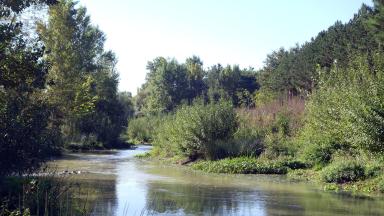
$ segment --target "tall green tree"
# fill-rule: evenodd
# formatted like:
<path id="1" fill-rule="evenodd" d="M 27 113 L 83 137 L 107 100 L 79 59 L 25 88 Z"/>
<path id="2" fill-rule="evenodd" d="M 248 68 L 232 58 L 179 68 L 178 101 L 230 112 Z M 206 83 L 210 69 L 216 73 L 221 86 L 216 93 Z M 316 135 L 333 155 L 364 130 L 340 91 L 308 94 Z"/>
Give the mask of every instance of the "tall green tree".
<path id="1" fill-rule="evenodd" d="M 348 23 L 336 22 L 326 30 L 322 31 L 314 38 L 302 45 L 298 45 L 288 50 L 281 49 L 268 55 L 264 66 L 259 75 L 262 88 L 266 88 L 280 94 L 284 92 L 290 95 L 299 95 L 306 96 L 317 86 L 319 78 L 317 71 L 318 67 L 322 68 L 329 72 L 335 63 L 340 67 L 344 68 L 349 65 L 354 56 L 363 54 L 367 58 L 372 72 L 374 69 L 374 54 L 378 47 L 378 39 L 382 30 L 381 26 L 380 9 L 380 1 L 376 1 L 374 9 L 364 4 L 358 12 Z"/>
<path id="2" fill-rule="evenodd" d="M 196 56 L 192 56 L 192 57 L 186 59 L 185 65 L 187 70 L 188 86 L 187 99 L 189 104 L 191 104 L 194 98 L 195 98 L 203 94 L 203 92 L 206 88 L 204 81 L 204 79 L 206 75 L 206 73 L 203 68 L 203 63 L 200 58 Z"/>
<path id="3" fill-rule="evenodd" d="M 159 57 L 152 61 L 148 63 L 147 68 L 149 71 L 147 75 L 147 83 L 146 88 L 148 92 L 148 95 L 145 100 L 145 112 L 152 113 L 168 112 L 171 111 L 183 101 L 187 99 L 188 91 L 188 77 L 187 70 L 185 66 L 180 64 L 174 59 L 168 60 L 162 57 Z"/>
<path id="4" fill-rule="evenodd" d="M 38 32 L 43 41 L 47 51 L 45 57 L 50 65 L 48 77 L 48 93 L 51 103 L 59 107 L 61 112 L 57 117 L 63 121 L 62 130 L 66 144 L 78 144 L 111 146 L 118 142 L 119 134 L 127 124 L 127 119 L 123 120 L 120 117 L 125 117 L 123 105 L 119 103 L 117 94 L 118 78 L 118 74 L 115 67 L 117 61 L 115 55 L 111 52 L 105 52 L 104 47 L 105 37 L 104 33 L 90 23 L 90 17 L 88 16 L 84 7 L 76 7 L 76 3 L 71 0 L 61 0 L 58 4 L 54 5 L 49 8 L 49 17 L 47 23 L 40 23 L 38 26 Z"/>
<path id="5" fill-rule="evenodd" d="M 384 31 L 383 33 L 384 25 L 384 0 L 374 0 L 374 16 L 370 18 L 369 19 L 367 22 L 368 28 L 372 31 L 373 31 L 375 37 L 378 42 L 382 47 L 384 40 Z"/>
<path id="6" fill-rule="evenodd" d="M 257 89 L 258 89 L 258 85 L 256 81 L 256 75 L 253 69 L 249 70 L 241 70 L 238 65 L 222 67 L 220 64 L 212 66 L 207 72 L 207 75 L 205 81 L 207 89 L 207 95 L 210 100 L 216 100 L 216 101 L 220 98 L 226 98 L 231 100 L 235 106 L 238 106 L 244 102 L 246 95 L 251 94 Z M 252 103 L 247 103 L 248 105 Z"/>
<path id="7" fill-rule="evenodd" d="M 38 4 L 51 4 L 55 1 L 4 1 L 0 2 L 0 13 L 1 17 L 0 28 L 0 142 L 0 177 L 5 175 L 14 174 L 21 174 L 27 172 L 31 172 L 38 168 L 45 159 L 58 151 L 60 147 L 60 135 L 58 131 L 58 123 L 52 117 L 55 111 L 55 107 L 50 106 L 45 95 L 45 82 L 47 74 L 47 65 L 42 59 L 44 48 L 38 43 L 31 42 L 28 37 L 24 36 L 22 31 L 23 23 L 16 19 L 24 10 L 30 6 Z"/>

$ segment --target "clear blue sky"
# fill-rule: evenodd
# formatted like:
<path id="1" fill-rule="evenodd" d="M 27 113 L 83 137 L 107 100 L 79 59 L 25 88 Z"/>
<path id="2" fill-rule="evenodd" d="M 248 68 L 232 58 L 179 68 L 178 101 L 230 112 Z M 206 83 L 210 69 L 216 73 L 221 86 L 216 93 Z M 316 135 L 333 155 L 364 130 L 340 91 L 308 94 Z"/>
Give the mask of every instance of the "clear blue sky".
<path id="1" fill-rule="evenodd" d="M 145 80 L 147 62 L 158 56 L 175 57 L 179 62 L 183 62 L 188 56 L 197 55 L 202 59 L 206 68 L 217 63 L 233 65 L 237 64 L 243 67 L 261 68 L 267 54 L 281 47 L 289 48 L 298 43 L 302 43 L 309 40 L 322 30 L 326 29 L 336 21 L 347 22 L 358 10 L 363 3 L 372 5 L 371 0 L 107 0 L 80 0 L 80 5 L 86 6 L 94 24 L 98 25 L 107 35 L 106 48 L 112 50 L 117 54 L 119 61 L 117 66 L 120 73 L 120 82 L 119 89 L 123 91 L 129 91 L 135 94 L 137 89 Z"/>

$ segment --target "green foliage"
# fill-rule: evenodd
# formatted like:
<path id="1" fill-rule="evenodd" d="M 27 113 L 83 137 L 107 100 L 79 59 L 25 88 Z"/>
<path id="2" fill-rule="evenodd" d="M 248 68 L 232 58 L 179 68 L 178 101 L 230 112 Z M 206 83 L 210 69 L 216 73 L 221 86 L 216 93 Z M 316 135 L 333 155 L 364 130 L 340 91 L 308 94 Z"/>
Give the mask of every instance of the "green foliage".
<path id="1" fill-rule="evenodd" d="M 379 192 L 384 193 L 384 179 L 383 176 L 377 184 L 377 188 Z"/>
<path id="2" fill-rule="evenodd" d="M 92 89 L 92 85 L 96 84 L 95 83 L 95 80 L 90 76 L 88 76 L 85 81 L 86 82 L 82 83 L 79 87 L 79 90 L 77 90 L 74 100 L 75 106 L 73 112 L 76 115 L 81 117 L 91 113 L 95 110 L 96 103 L 98 99 L 98 97 L 91 94 Z"/>
<path id="3" fill-rule="evenodd" d="M 268 128 L 264 138 L 265 152 L 263 154 L 270 158 L 274 158 L 283 155 L 293 155 L 292 151 L 294 151 L 293 146 L 291 146 L 290 138 L 291 132 L 290 133 L 291 128 L 290 124 L 291 120 L 287 113 L 279 112 L 276 117 L 271 126 Z"/>
<path id="4" fill-rule="evenodd" d="M 278 98 L 277 93 L 269 89 L 265 88 L 260 88 L 255 94 L 254 98 L 255 104 L 258 107 L 265 105 L 274 101 Z"/>
<path id="5" fill-rule="evenodd" d="M 127 137 L 129 141 L 130 142 L 135 144 L 144 143 L 152 143 L 156 134 L 156 132 L 160 125 L 166 121 L 168 117 L 164 116 L 145 116 L 136 118 L 130 120 L 128 124 Z"/>
<path id="6" fill-rule="evenodd" d="M 236 114 L 230 102 L 220 101 L 215 103 L 204 104 L 200 102 L 196 102 L 191 106 L 184 106 L 177 110 L 175 116 L 161 126 L 157 134 L 154 144 L 163 147 L 166 152 L 169 148 L 164 146 L 168 146 L 172 149 L 178 149 L 174 152 L 178 152 L 191 158 L 204 157 L 204 158 L 213 159 L 225 157 L 229 154 L 224 146 L 227 146 L 232 139 L 237 128 L 237 121 Z"/>
<path id="7" fill-rule="evenodd" d="M 364 4 L 361 8 L 349 22 L 344 24 L 338 21 L 326 30 L 322 31 L 312 40 L 301 45 L 297 45 L 288 50 L 282 48 L 269 54 L 265 61 L 265 65 L 259 74 L 259 81 L 263 89 L 269 89 L 275 92 L 281 92 L 292 95 L 299 95 L 306 96 L 318 85 L 318 74 L 315 68 L 318 66 L 328 71 L 332 68 L 334 61 L 338 61 L 339 66 L 346 67 L 356 54 L 364 53 L 368 53 L 368 59 L 372 60 L 374 51 L 378 49 L 380 43 L 382 43 L 383 7 L 381 1 L 376 1 L 374 9 Z"/>
<path id="8" fill-rule="evenodd" d="M 372 178 L 377 177 L 383 174 L 383 170 L 382 163 L 376 160 L 372 160 L 374 161 L 366 161 L 365 164 L 365 176 L 368 178 Z"/>
<path id="9" fill-rule="evenodd" d="M 241 89 L 237 91 L 236 96 L 238 101 L 237 102 L 239 107 L 244 108 L 250 108 L 255 106 L 252 96 L 252 95 L 249 91 L 244 89 Z"/>
<path id="10" fill-rule="evenodd" d="M 359 58 L 346 70 L 335 67 L 327 77 L 322 77 L 319 88 L 311 97 L 307 107 L 306 123 L 299 137 L 301 144 L 304 149 L 303 156 L 309 160 L 321 164 L 327 163 L 331 158 L 333 153 L 338 150 L 355 152 L 359 150 L 368 151 L 376 154 L 384 151 L 383 140 L 383 134 L 384 116 L 382 112 L 384 103 L 384 83 L 382 65 L 380 58 L 377 59 L 374 64 L 377 69 L 373 74 L 369 69 L 368 64 L 364 59 L 366 58 Z"/>
<path id="11" fill-rule="evenodd" d="M 1 92 L 0 95 L 5 97 L 4 103 L 0 103 L 0 156 L 1 160 L 0 167 L 0 176 L 12 174 L 19 174 L 32 172 L 36 169 L 49 157 L 55 154 L 58 154 L 61 146 L 60 134 L 57 122 L 53 121 L 51 118 L 54 109 L 48 105 L 45 99 L 40 94 L 28 95 L 21 94 L 10 89 L 7 89 L 6 92 Z"/>
<path id="12" fill-rule="evenodd" d="M 252 68 L 248 69 L 241 70 L 238 65 L 230 66 L 223 67 L 223 66 L 219 64 L 211 67 L 207 72 L 207 77 L 205 80 L 206 85 L 208 89 L 206 93 L 210 101 L 217 101 L 221 98 L 231 100 L 234 106 L 253 107 L 253 101 L 251 95 L 254 91 L 258 89 L 259 87 L 256 81 L 256 77 L 254 72 Z"/>
<path id="13" fill-rule="evenodd" d="M 231 156 L 257 156 L 261 154 L 265 149 L 264 140 L 265 132 L 260 127 L 252 125 L 250 123 L 246 116 L 240 115 L 238 113 L 239 124 L 238 128 L 234 135 L 233 146 L 237 148 Z"/>
<path id="14" fill-rule="evenodd" d="M 178 106 L 183 103 L 191 104 L 194 98 L 201 95 L 205 87 L 203 80 L 205 73 L 203 69 L 203 64 L 199 58 L 195 56 L 187 59 L 185 63 L 183 64 L 178 63 L 175 59 L 166 59 L 162 57 L 159 57 L 148 63 L 147 68 L 149 71 L 146 78 L 146 82 L 138 93 L 139 97 L 138 100 L 140 101 L 139 110 L 151 114 L 155 114 L 172 111 Z"/>
<path id="15" fill-rule="evenodd" d="M 194 56 L 186 59 L 185 63 L 180 63 L 173 59 L 168 59 L 159 57 L 148 63 L 147 67 L 148 71 L 146 81 L 139 90 L 135 99 L 137 110 L 146 114 L 156 114 L 164 112 L 172 112 L 183 104 L 191 104 L 197 98 L 202 98 L 206 101 L 216 102 L 221 99 L 231 100 L 234 106 L 250 107 L 254 106 L 252 95 L 259 87 L 256 81 L 256 75 L 252 68 L 242 70 L 237 66 L 229 66 L 223 67 L 220 65 L 215 65 L 204 71 L 202 62 L 198 57 Z"/>
<path id="16" fill-rule="evenodd" d="M 63 0 L 49 8 L 48 23 L 38 23 L 38 32 L 47 50 L 45 58 L 50 64 L 47 83 L 49 87 L 47 92 L 51 104 L 59 109 L 56 117 L 62 121 L 61 130 L 66 146 L 75 145 L 93 146 L 116 147 L 123 145 L 119 135 L 126 129 L 128 118 L 133 114 L 133 110 L 130 96 L 126 95 L 124 99 L 117 92 L 118 80 L 118 74 L 115 68 L 117 62 L 114 53 L 104 51 L 105 36 L 99 29 L 91 24 L 90 18 L 83 7 L 76 7 L 76 3 L 71 0 Z"/>
<path id="17" fill-rule="evenodd" d="M 288 169 L 287 167 L 283 165 L 280 161 L 264 160 L 260 160 L 255 158 L 249 157 L 239 157 L 230 159 L 230 158 L 214 161 L 204 161 L 193 164 L 193 168 L 197 170 L 201 170 L 206 172 L 219 173 L 242 174 L 286 174 Z"/>
<path id="18" fill-rule="evenodd" d="M 61 146 L 60 134 L 58 130 L 58 123 L 52 117 L 57 109 L 48 103 L 48 99 L 44 93 L 47 73 L 46 62 L 41 59 L 44 51 L 43 47 L 37 42 L 31 41 L 26 37 L 22 31 L 22 23 L 14 20 L 22 11 L 31 5 L 49 3 L 53 3 L 53 1 L 9 1 L 0 3 L 0 11 L 2 20 L 0 24 L 0 122 L 0 177 L 7 175 L 23 174 L 35 171 L 48 157 L 58 153 Z"/>
<path id="19" fill-rule="evenodd" d="M 365 171 L 364 166 L 361 162 L 354 160 L 338 160 L 325 167 L 321 172 L 321 177 L 325 182 L 332 183 L 343 183 L 355 181 L 359 180 L 363 180 L 365 177 Z"/>
<path id="20" fill-rule="evenodd" d="M 297 180 L 312 181 L 314 182 L 318 180 L 319 178 L 319 173 L 312 169 L 305 169 L 308 168 L 308 164 L 306 164 L 306 166 L 301 169 L 295 169 L 291 170 L 287 173 L 287 177 L 290 179 Z"/>
<path id="21" fill-rule="evenodd" d="M 293 170 L 302 169 L 308 168 L 309 166 L 310 165 L 305 162 L 304 161 L 293 158 L 286 157 L 288 158 L 282 158 L 278 159 L 281 160 L 284 165 Z"/>
<path id="22" fill-rule="evenodd" d="M 177 60 L 171 60 L 169 61 L 163 58 L 156 58 L 153 62 L 149 62 L 147 68 L 151 71 L 147 74 L 148 90 L 149 94 L 146 99 L 146 103 L 145 112 L 150 113 L 160 113 L 166 111 L 170 111 L 174 109 L 176 105 L 180 104 L 185 97 L 186 89 L 188 84 L 187 77 L 186 68 L 182 65 L 178 64 Z"/>
<path id="23" fill-rule="evenodd" d="M 155 136 L 153 142 L 154 147 L 153 148 L 151 152 L 153 156 L 154 155 L 164 157 L 173 157 L 177 155 L 182 155 L 183 153 L 180 147 L 178 146 L 182 144 L 175 141 L 176 142 L 170 140 L 176 137 L 180 136 L 181 135 L 176 133 L 176 129 L 174 124 L 176 120 L 175 119 L 175 115 L 170 115 L 168 119 L 162 122 L 159 126 L 156 131 L 155 131 L 151 133 L 155 133 Z"/>
<path id="24" fill-rule="evenodd" d="M 240 68 L 236 65 L 232 67 L 230 66 L 222 67 L 220 64 L 212 66 L 208 73 L 206 82 L 209 87 L 209 96 L 212 101 L 216 101 L 220 98 L 230 99 L 234 103 L 236 103 L 236 94 L 237 86 L 239 82 L 240 78 L 240 72 L 241 74 Z"/>
<path id="25" fill-rule="evenodd" d="M 374 36 L 378 42 L 379 43 L 382 45 L 384 41 L 384 34 L 382 30 L 384 27 L 384 2 L 381 0 L 373 0 L 374 4 L 374 8 L 375 14 L 370 18 L 366 21 L 367 25 L 368 28 L 372 31 Z"/>
<path id="26" fill-rule="evenodd" d="M 151 157 L 151 153 L 149 152 L 144 153 L 135 155 L 135 158 L 144 159 L 142 158 L 147 158 Z"/>

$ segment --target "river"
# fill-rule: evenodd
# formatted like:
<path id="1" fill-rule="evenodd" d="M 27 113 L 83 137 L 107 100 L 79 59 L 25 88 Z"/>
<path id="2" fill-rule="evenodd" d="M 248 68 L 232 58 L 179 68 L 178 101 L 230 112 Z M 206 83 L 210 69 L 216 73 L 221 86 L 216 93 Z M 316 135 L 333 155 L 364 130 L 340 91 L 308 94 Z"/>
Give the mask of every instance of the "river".
<path id="1" fill-rule="evenodd" d="M 384 215 L 384 198 L 376 198 L 358 197 L 340 193 L 326 192 L 317 186 L 306 183 L 299 183 L 288 180 L 285 176 L 265 175 L 232 175 L 208 174 L 193 171 L 187 168 L 163 165 L 155 162 L 139 160 L 134 157 L 134 155 L 148 151 L 150 147 L 146 146 L 140 146 L 134 150 L 121 150 L 108 154 L 82 153 L 70 154 L 61 159 L 52 162 L 59 170 L 80 171 L 82 173 L 70 176 L 75 181 L 85 181 L 90 187 L 99 192 L 98 198 L 94 201 L 92 215 L 198 215 L 258 215 L 262 216 L 273 215 L 309 215 L 313 216 L 320 215 Z"/>

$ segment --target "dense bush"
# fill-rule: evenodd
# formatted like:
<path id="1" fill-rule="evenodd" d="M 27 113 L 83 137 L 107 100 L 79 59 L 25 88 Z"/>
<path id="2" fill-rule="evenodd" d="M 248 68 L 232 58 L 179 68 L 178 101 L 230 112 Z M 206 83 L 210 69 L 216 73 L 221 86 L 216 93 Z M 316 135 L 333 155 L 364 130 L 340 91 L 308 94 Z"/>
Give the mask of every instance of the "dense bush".
<path id="1" fill-rule="evenodd" d="M 332 157 L 333 153 L 339 150 L 352 152 L 361 150 L 376 153 L 380 153 L 384 151 L 384 145 L 382 144 L 384 140 L 384 75 L 382 60 L 378 57 L 374 62 L 374 70 L 371 70 L 366 58 L 361 58 L 352 63 L 348 69 L 344 70 L 335 66 L 331 72 L 321 76 L 321 81 L 318 90 L 313 93 L 307 106 L 307 110 L 306 123 L 299 137 L 299 141 L 304 149 L 303 154 L 305 158 L 318 164 L 327 164 Z"/>
<path id="2" fill-rule="evenodd" d="M 144 143 L 152 143 L 155 135 L 155 132 L 159 126 L 163 121 L 165 121 L 166 116 L 143 116 L 145 117 L 134 118 L 136 119 L 131 119 L 128 124 L 127 134 L 126 135 L 129 141 L 130 142 L 135 144 Z"/>
<path id="3" fill-rule="evenodd" d="M 257 107 L 261 107 L 262 106 L 270 103 L 274 101 L 278 98 L 278 93 L 275 92 L 267 88 L 261 88 L 255 93 L 254 98 L 255 104 Z"/>
<path id="4" fill-rule="evenodd" d="M 300 169 L 304 169 L 309 167 L 309 163 L 308 165 L 307 163 L 300 160 L 299 160 L 292 158 L 287 158 L 283 159 L 279 159 L 281 160 L 283 165 L 293 170 Z"/>
<path id="5" fill-rule="evenodd" d="M 160 127 L 154 144 L 162 147 L 166 151 L 171 148 L 175 151 L 191 158 L 204 157 L 202 158 L 213 159 L 222 158 L 231 154 L 231 146 L 235 145 L 229 142 L 232 141 L 238 125 L 236 114 L 230 102 L 224 101 L 220 101 L 216 103 L 204 104 L 201 102 L 196 102 L 191 106 L 183 106 L 177 111 L 174 117 Z"/>
<path id="6" fill-rule="evenodd" d="M 244 174 L 286 174 L 288 169 L 289 168 L 279 161 L 265 160 L 258 160 L 257 158 L 247 157 L 239 157 L 230 159 L 231 158 L 215 161 L 205 161 L 199 162 L 193 165 L 193 168 L 197 170 L 201 170 L 206 172 L 219 173 Z"/>
<path id="7" fill-rule="evenodd" d="M 377 161 L 367 161 L 365 165 L 365 176 L 368 178 L 373 178 L 379 176 L 383 174 L 383 166 L 381 162 Z"/>
<path id="8" fill-rule="evenodd" d="M 365 169 L 362 163 L 359 162 L 355 160 L 339 160 L 332 163 L 323 169 L 321 173 L 322 180 L 329 183 L 343 183 L 355 181 L 364 179 L 365 177 Z"/>
<path id="9" fill-rule="evenodd" d="M 265 146 L 263 140 L 264 142 L 265 131 L 260 127 L 251 124 L 247 118 L 244 114 L 238 114 L 239 123 L 239 127 L 234 135 L 234 141 L 236 149 L 236 154 L 232 156 L 257 156 L 261 154 L 264 150 Z"/>
<path id="10" fill-rule="evenodd" d="M 12 90 L 5 92 L 0 89 L 0 176 L 7 175 L 29 173 L 34 171 L 39 168 L 42 163 L 47 159 L 52 156 L 59 153 L 61 149 L 61 140 L 60 131 L 58 126 L 58 122 L 51 120 L 55 109 L 49 105 L 41 95 L 37 93 L 31 94 L 21 94 Z"/>
<path id="11" fill-rule="evenodd" d="M 384 178 L 380 178 L 379 182 L 377 184 L 377 190 L 382 193 L 384 193 Z"/>

